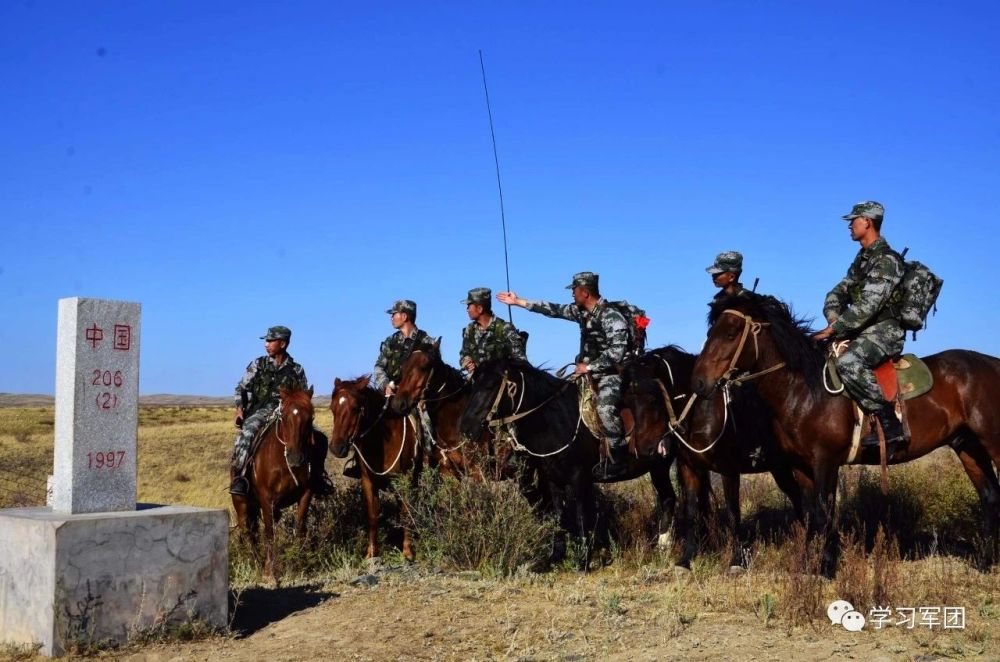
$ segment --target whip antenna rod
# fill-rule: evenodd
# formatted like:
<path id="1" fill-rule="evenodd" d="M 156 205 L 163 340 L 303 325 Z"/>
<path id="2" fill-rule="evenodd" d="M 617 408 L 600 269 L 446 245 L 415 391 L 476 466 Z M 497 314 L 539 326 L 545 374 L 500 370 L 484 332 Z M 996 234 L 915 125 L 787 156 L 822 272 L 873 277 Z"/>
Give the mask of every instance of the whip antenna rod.
<path id="1" fill-rule="evenodd" d="M 482 50 L 479 48 L 479 55 L 487 109 L 488 113 L 494 156 L 499 197 L 503 236 L 504 254 L 506 282 L 506 289 L 510 292 L 509 262 L 508 255 L 507 240 L 504 205 L 497 148 L 492 114 L 488 90 L 483 55 Z M 512 308 L 508 304 L 508 317 L 512 323 Z"/>

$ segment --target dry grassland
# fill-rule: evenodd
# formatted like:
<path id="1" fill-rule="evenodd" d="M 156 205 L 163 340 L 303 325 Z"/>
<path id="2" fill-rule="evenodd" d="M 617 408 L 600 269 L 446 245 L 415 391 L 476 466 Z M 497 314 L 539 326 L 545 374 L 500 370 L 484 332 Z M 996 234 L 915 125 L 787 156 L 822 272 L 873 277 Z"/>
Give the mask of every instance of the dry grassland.
<path id="1" fill-rule="evenodd" d="M 496 527 L 496 517 L 511 517 L 500 530 L 520 536 L 520 499 L 505 487 L 465 493 L 466 510 L 491 511 L 490 527 L 464 514 L 424 525 L 418 563 L 408 567 L 390 545 L 379 563 L 368 565 L 360 557 L 364 542 L 357 486 L 338 477 L 336 495 L 316 508 L 309 540 L 297 544 L 288 540 L 288 521 L 281 532 L 287 580 L 281 588 L 263 585 L 251 558 L 237 542 L 232 543 L 231 576 L 236 604 L 231 631 L 186 642 L 177 633 L 149 638 L 114 654 L 143 659 L 392 659 L 724 659 L 1000 659 L 1000 568 L 983 574 L 975 568 L 979 501 L 950 451 L 940 451 L 922 460 L 890 471 L 890 498 L 881 497 L 873 472 L 858 468 L 842 469 L 840 519 L 845 538 L 838 575 L 832 582 L 815 576 L 816 550 L 791 523 L 790 506 L 767 476 L 743 479 L 743 512 L 749 537 L 747 570 L 734 575 L 722 559 L 726 541 L 716 525 L 690 573 L 674 569 L 672 552 L 656 549 L 651 537 L 652 491 L 645 480 L 604 489 L 603 506 L 611 519 L 612 547 L 604 553 L 609 565 L 583 575 L 564 564 L 551 568 L 459 554 L 454 547 Z M 225 473 L 234 434 L 231 408 L 144 405 L 139 412 L 139 501 L 229 508 Z M 52 407 L 0 408 L 0 507 L 41 504 L 52 461 Z M 871 607 L 965 607 L 965 629 L 896 626 L 853 633 L 829 623 L 825 607 L 836 598 L 848 599 L 867 616 Z M 427 481 L 415 498 L 458 487 Z M 887 517 L 897 538 L 884 539 L 873 526 Z M 317 426 L 329 430 L 329 411 L 318 410 Z M 327 468 L 337 477 L 343 462 L 329 459 Z M 386 506 L 387 525 L 399 517 L 396 508 Z M 0 650 L 0 657 L 26 657 L 11 648 Z M 494 499 L 489 508 L 475 506 L 475 499 Z M 523 536 L 547 535 L 544 531 L 524 529 Z"/>

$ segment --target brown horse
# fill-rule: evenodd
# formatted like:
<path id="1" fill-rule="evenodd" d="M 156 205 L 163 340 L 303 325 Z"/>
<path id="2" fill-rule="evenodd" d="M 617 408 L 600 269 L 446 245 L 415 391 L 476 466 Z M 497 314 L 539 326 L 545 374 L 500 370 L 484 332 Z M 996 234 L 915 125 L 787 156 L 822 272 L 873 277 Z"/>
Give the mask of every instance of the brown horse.
<path id="1" fill-rule="evenodd" d="M 479 439 L 464 442 L 458 428 L 458 422 L 467 405 L 470 393 L 469 384 L 458 370 L 445 363 L 440 355 L 440 339 L 435 342 L 433 350 L 414 350 L 403 364 L 401 378 L 390 406 L 393 412 L 403 416 L 422 403 L 426 408 L 434 429 L 434 457 L 430 458 L 432 463 L 437 465 L 443 475 L 464 476 L 472 472 L 483 478 L 482 461 L 491 453 L 490 435 L 484 432 Z"/>
<path id="2" fill-rule="evenodd" d="M 679 566 L 688 567 L 697 551 L 700 529 L 708 514 L 710 483 L 709 471 L 721 474 L 731 534 L 730 565 L 743 565 L 744 559 L 739 532 L 741 518 L 739 498 L 741 474 L 770 472 L 781 490 L 790 498 L 798 519 L 803 519 L 803 502 L 801 482 L 811 489 L 811 476 L 795 476 L 790 458 L 779 450 L 773 427 L 773 420 L 751 387 L 745 388 L 733 401 L 732 422 L 721 429 L 711 444 L 696 448 L 686 439 L 688 425 L 682 407 L 690 396 L 691 373 L 697 357 L 673 345 L 652 350 L 626 364 L 623 370 L 623 405 L 631 410 L 635 423 L 635 450 L 640 457 L 662 454 L 669 466 L 677 457 L 678 476 L 684 498 L 682 514 L 677 526 L 679 536 L 684 543 Z"/>
<path id="3" fill-rule="evenodd" d="M 265 556 L 264 575 L 280 581 L 280 570 L 277 566 L 274 548 L 274 526 L 279 516 L 280 509 L 295 504 L 295 532 L 298 537 L 304 535 L 308 510 L 313 494 L 314 481 L 310 475 L 310 461 L 317 452 L 323 456 L 316 463 L 322 467 L 326 452 L 326 440 L 322 433 L 313 429 L 314 408 L 311 401 L 312 390 L 287 390 L 280 388 L 280 406 L 276 409 L 274 421 L 264 428 L 248 472 L 249 496 L 232 495 L 233 503 L 240 529 L 248 537 L 255 555 L 258 547 L 257 533 L 258 521 L 262 515 L 264 530 Z"/>
<path id="4" fill-rule="evenodd" d="M 370 376 L 366 375 L 354 380 L 335 380 L 330 406 L 333 417 L 333 427 L 330 437 L 331 451 L 338 458 L 346 457 L 350 449 L 354 448 L 361 473 L 362 488 L 366 505 L 369 541 L 366 558 L 376 557 L 379 552 L 377 529 L 380 509 L 379 491 L 388 487 L 393 477 L 409 475 L 414 484 L 418 479 L 422 462 L 422 451 L 409 417 L 392 415 L 389 411 L 389 402 L 381 392 L 369 386 Z M 402 552 L 411 562 L 415 557 L 408 530 L 404 527 Z"/>
<path id="5" fill-rule="evenodd" d="M 786 305 L 769 296 L 748 300 L 729 297 L 713 305 L 709 319 L 711 326 L 705 347 L 694 367 L 691 383 L 703 402 L 693 421 L 692 440 L 700 444 L 715 437 L 721 423 L 716 395 L 725 395 L 732 386 L 752 379 L 777 422 L 782 450 L 790 455 L 799 470 L 811 473 L 816 483 L 809 515 L 811 528 L 824 535 L 823 571 L 830 576 L 835 569 L 837 552 L 833 518 L 839 466 L 848 462 L 854 422 L 853 404 L 846 398 L 829 394 L 820 382 L 825 353 L 810 337 L 806 322 L 793 318 Z M 954 449 L 981 499 L 987 548 L 983 561 L 987 566 L 996 560 L 1000 519 L 1000 488 L 994 468 L 1000 461 L 1000 359 L 967 350 L 949 350 L 924 358 L 933 376 L 934 386 L 929 393 L 904 403 L 912 439 L 907 450 L 893 455 L 892 463 L 911 461 L 947 444 Z M 860 463 L 878 464 L 877 453 L 861 454 Z"/>

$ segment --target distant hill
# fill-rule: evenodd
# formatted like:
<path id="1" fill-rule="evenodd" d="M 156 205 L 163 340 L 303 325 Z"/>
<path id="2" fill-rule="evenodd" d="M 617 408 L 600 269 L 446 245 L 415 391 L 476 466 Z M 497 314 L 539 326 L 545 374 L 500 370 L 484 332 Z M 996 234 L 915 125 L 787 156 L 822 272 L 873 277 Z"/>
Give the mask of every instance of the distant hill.
<path id="1" fill-rule="evenodd" d="M 210 396 L 188 395 L 153 394 L 149 395 L 141 395 L 139 399 L 140 405 L 151 406 L 232 407 L 233 401 L 231 396 Z M 38 394 L 22 394 L 0 393 L 0 407 L 49 407 L 54 406 L 54 397 L 50 395 Z M 329 403 L 329 396 L 313 398 L 314 407 L 326 407 Z"/>

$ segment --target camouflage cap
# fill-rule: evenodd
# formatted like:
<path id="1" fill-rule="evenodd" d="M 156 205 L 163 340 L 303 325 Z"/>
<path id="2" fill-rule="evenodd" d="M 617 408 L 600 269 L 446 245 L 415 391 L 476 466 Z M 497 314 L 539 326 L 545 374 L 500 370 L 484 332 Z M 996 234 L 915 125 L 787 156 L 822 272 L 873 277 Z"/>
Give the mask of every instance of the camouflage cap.
<path id="1" fill-rule="evenodd" d="M 706 268 L 706 272 L 713 275 L 729 272 L 741 272 L 742 268 L 743 258 L 742 254 L 736 251 L 726 251 L 717 255 L 713 264 Z"/>
<path id="2" fill-rule="evenodd" d="M 565 289 L 572 289 L 579 286 L 591 288 L 598 288 L 599 275 L 592 272 L 581 272 L 574 275 L 571 284 L 567 285 Z"/>
<path id="3" fill-rule="evenodd" d="M 491 303 L 492 292 L 490 288 L 478 287 L 469 290 L 466 299 L 459 302 L 465 305 L 476 304 L 482 305 Z"/>
<path id="4" fill-rule="evenodd" d="M 857 217 L 862 217 L 874 220 L 882 220 L 884 216 L 884 208 L 882 204 L 876 201 L 861 201 L 853 206 L 851 212 L 842 216 L 842 219 L 850 221 Z"/>
<path id="5" fill-rule="evenodd" d="M 386 311 L 387 313 L 392 314 L 399 312 L 407 313 L 412 317 L 416 315 L 417 309 L 416 303 L 411 300 L 396 300 L 391 308 Z"/>
<path id="6" fill-rule="evenodd" d="M 279 325 L 277 326 L 269 327 L 265 335 L 260 338 L 267 341 L 276 340 L 281 340 L 290 341 L 292 331 L 287 327 Z"/>

